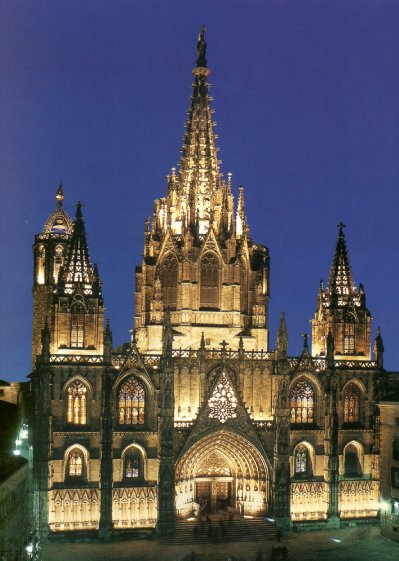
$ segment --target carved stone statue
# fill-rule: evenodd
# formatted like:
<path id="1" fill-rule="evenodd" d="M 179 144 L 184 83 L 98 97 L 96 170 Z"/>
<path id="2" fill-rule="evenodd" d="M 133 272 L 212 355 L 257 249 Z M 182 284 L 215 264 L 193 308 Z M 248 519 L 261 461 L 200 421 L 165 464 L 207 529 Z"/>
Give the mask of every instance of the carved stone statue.
<path id="1" fill-rule="evenodd" d="M 197 67 L 206 67 L 207 65 L 206 54 L 206 49 L 207 45 L 204 38 L 204 34 L 206 29 L 204 25 L 201 28 L 198 38 L 197 47 L 197 51 L 198 57 L 196 63 L 197 63 Z"/>

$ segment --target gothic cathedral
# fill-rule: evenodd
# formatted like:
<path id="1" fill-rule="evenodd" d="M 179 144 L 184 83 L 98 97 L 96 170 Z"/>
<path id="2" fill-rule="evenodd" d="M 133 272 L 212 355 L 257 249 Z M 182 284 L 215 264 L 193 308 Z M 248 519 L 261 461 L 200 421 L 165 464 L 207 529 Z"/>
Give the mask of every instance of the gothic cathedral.
<path id="1" fill-rule="evenodd" d="M 76 217 L 72 221 L 63 208 L 63 186 L 56 191 L 57 207 L 34 242 L 32 385 L 33 396 L 34 506 L 41 538 L 60 532 L 93 531 L 104 537 L 123 530 L 156 529 L 160 536 L 173 532 L 177 520 L 225 511 L 231 516 L 272 517 L 280 528 L 289 529 L 293 524 L 318 522 L 335 527 L 341 520 L 377 517 L 380 484 L 378 422 L 375 404 L 383 376 L 383 342 L 378 332 L 374 344 L 374 358 L 370 354 L 371 318 L 362 284 L 357 288 L 353 281 L 343 227 L 340 223 L 328 284 L 319 288 L 313 321 L 311 347 L 305 335 L 301 357 L 288 355 L 288 336 L 283 313 L 275 345 L 268 342 L 269 266 L 268 248 L 252 240 L 241 186 L 235 206 L 230 173 L 225 180 L 220 171 L 212 115 L 203 29 L 198 39 L 198 56 L 181 160 L 168 177 L 166 195 L 155 201 L 152 219 L 145 222 L 143 262 L 136 269 L 134 329 L 131 343 L 113 349 L 110 325 L 105 323 L 102 285 L 96 265 L 91 263 L 81 205 L 77 205 Z"/>

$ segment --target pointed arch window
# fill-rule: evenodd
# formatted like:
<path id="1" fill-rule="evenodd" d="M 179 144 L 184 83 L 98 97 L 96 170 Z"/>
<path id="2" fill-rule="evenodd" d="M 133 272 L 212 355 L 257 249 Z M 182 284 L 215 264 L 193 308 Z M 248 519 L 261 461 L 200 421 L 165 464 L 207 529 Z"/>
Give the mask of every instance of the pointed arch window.
<path id="1" fill-rule="evenodd" d="M 143 477 L 143 457 L 141 451 L 135 447 L 131 447 L 125 454 L 124 459 L 124 472 L 123 474 L 125 479 L 131 482 L 142 479 Z"/>
<path id="2" fill-rule="evenodd" d="M 296 478 L 303 478 L 310 477 L 312 473 L 311 461 L 309 451 L 306 445 L 298 445 L 295 451 L 294 462 L 294 473 Z"/>
<path id="3" fill-rule="evenodd" d="M 220 272 L 220 266 L 218 257 L 212 253 L 206 253 L 201 260 L 200 271 L 200 308 L 219 309 L 219 294 Z"/>
<path id="4" fill-rule="evenodd" d="M 359 477 L 362 475 L 362 471 L 359 456 L 359 451 L 357 447 L 354 443 L 350 443 L 345 447 L 344 456 L 344 471 L 345 477 Z"/>
<path id="5" fill-rule="evenodd" d="M 73 448 L 70 452 L 68 456 L 67 476 L 71 478 L 81 478 L 84 476 L 84 472 L 85 464 L 84 455 L 82 450 L 78 448 Z"/>
<path id="6" fill-rule="evenodd" d="M 344 424 L 355 424 L 360 422 L 360 390 L 358 385 L 352 382 L 345 388 L 344 395 Z"/>
<path id="7" fill-rule="evenodd" d="M 37 284 L 41 284 L 39 285 L 45 284 L 45 264 L 46 252 L 45 248 L 42 244 L 38 249 L 37 268 Z"/>
<path id="8" fill-rule="evenodd" d="M 133 377 L 130 377 L 122 384 L 119 390 L 118 400 L 119 406 L 119 424 L 136 425 L 143 425 L 145 420 L 145 392 L 143 384 Z"/>
<path id="9" fill-rule="evenodd" d="M 306 378 L 300 378 L 291 390 L 290 402 L 291 416 L 291 423 L 296 424 L 310 424 L 314 423 L 314 405 L 315 399 L 314 390 Z"/>
<path id="10" fill-rule="evenodd" d="M 161 277 L 162 293 L 164 309 L 175 310 L 177 306 L 177 296 L 178 274 L 178 263 L 177 259 L 174 255 L 170 254 L 163 259 L 160 276 Z"/>
<path id="11" fill-rule="evenodd" d="M 67 423 L 79 425 L 86 424 L 87 420 L 87 387 L 79 380 L 75 380 L 67 387 Z"/>
<path id="12" fill-rule="evenodd" d="M 57 245 L 55 249 L 54 260 L 54 278 L 56 282 L 58 279 L 59 272 L 60 268 L 64 265 L 64 249 L 62 245 Z"/>
<path id="13" fill-rule="evenodd" d="M 355 353 L 355 325 L 353 321 L 344 324 L 344 353 L 347 354 L 351 354 Z"/>
<path id="14" fill-rule="evenodd" d="M 84 339 L 85 317 L 85 309 L 82 303 L 78 303 L 73 306 L 71 313 L 71 328 L 70 339 L 72 348 L 84 348 Z"/>

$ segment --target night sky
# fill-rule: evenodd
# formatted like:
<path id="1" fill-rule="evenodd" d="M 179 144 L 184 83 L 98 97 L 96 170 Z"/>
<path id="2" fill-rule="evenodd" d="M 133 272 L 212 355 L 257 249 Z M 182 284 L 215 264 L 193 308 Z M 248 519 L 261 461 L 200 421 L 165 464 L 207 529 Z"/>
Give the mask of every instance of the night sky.
<path id="1" fill-rule="evenodd" d="M 290 355 L 300 354 L 303 332 L 310 332 L 320 278 L 327 282 L 339 224 L 343 220 L 355 283 L 363 282 L 372 317 L 372 338 L 380 325 L 385 346 L 385 367 L 399 370 L 399 225 L 399 2 L 282 0 L 200 1 L 1 0 L 0 51 L 1 287 L 0 295 L 1 355 L 0 379 L 22 380 L 31 372 L 32 243 L 56 205 L 55 193 L 61 177 L 65 193 L 64 209 L 74 215 L 76 201 L 82 200 L 92 262 L 97 262 L 102 280 L 105 303 L 116 345 L 128 340 L 133 318 L 134 266 L 141 263 L 144 219 L 152 214 L 153 200 L 166 193 L 166 176 L 178 162 L 189 101 L 199 26 L 206 23 L 207 55 L 223 173 L 232 172 L 235 195 L 241 183 L 246 187 L 246 208 L 253 240 L 270 247 L 271 267 L 270 342 L 274 346 L 280 310 L 286 310 Z"/>

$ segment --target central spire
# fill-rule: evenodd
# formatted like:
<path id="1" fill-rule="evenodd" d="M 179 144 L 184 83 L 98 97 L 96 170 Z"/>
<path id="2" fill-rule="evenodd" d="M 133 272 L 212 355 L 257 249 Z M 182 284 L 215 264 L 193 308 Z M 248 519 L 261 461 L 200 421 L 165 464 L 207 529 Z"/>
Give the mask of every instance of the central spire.
<path id="1" fill-rule="evenodd" d="M 197 47 L 198 54 L 197 67 L 193 70 L 194 80 L 188 119 L 186 123 L 186 130 L 179 168 L 179 192 L 182 197 L 181 208 L 188 207 L 188 212 L 192 221 L 198 221 L 202 226 L 201 230 L 209 229 L 209 221 L 211 217 L 211 212 L 221 201 L 215 201 L 216 194 L 220 190 L 222 182 L 217 155 L 214 130 L 215 125 L 212 118 L 211 99 L 209 95 L 208 77 L 211 71 L 206 67 L 207 62 L 205 57 L 206 47 L 204 36 L 205 29 L 203 25 L 200 32 Z"/>

